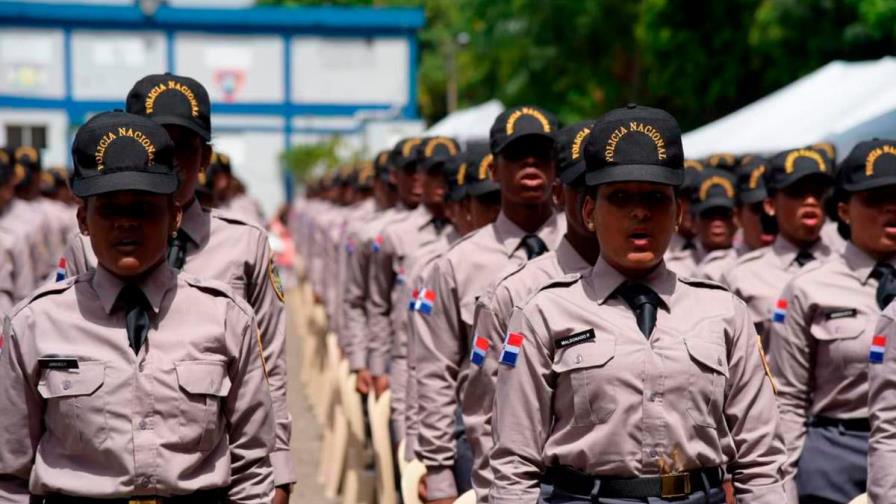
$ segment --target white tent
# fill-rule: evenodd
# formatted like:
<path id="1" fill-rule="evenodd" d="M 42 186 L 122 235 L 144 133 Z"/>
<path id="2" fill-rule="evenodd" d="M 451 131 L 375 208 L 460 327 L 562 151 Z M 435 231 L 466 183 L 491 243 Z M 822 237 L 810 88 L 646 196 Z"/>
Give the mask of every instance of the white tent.
<path id="1" fill-rule="evenodd" d="M 496 117 L 504 111 L 505 107 L 499 100 L 493 99 L 487 102 L 469 108 L 456 111 L 448 115 L 433 125 L 422 134 L 426 136 L 449 136 L 455 138 L 463 145 L 472 142 L 487 142 L 489 138 L 489 131 Z"/>
<path id="2" fill-rule="evenodd" d="M 843 158 L 858 141 L 873 138 L 896 138 L 896 57 L 886 57 L 876 61 L 854 62 L 834 61 L 767 96 L 735 112 L 683 135 L 684 154 L 688 158 L 701 158 L 718 152 L 770 154 L 783 150 L 823 141 L 831 142 L 836 145 L 839 158 Z"/>

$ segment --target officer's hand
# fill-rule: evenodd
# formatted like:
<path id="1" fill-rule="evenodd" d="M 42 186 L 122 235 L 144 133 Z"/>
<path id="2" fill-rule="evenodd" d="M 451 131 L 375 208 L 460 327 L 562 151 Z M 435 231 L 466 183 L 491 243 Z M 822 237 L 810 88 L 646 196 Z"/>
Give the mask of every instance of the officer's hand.
<path id="1" fill-rule="evenodd" d="M 384 375 L 382 376 L 378 376 L 373 378 L 373 385 L 375 394 L 378 399 L 385 391 L 389 389 L 389 380 L 388 376 Z"/>
<path id="2" fill-rule="evenodd" d="M 288 504 L 289 498 L 289 494 L 287 490 L 281 487 L 276 487 L 273 499 L 273 504 Z"/>
<path id="3" fill-rule="evenodd" d="M 369 393 L 371 387 L 373 382 L 373 378 L 368 369 L 361 369 L 357 371 L 356 390 L 359 394 L 365 395 Z"/>

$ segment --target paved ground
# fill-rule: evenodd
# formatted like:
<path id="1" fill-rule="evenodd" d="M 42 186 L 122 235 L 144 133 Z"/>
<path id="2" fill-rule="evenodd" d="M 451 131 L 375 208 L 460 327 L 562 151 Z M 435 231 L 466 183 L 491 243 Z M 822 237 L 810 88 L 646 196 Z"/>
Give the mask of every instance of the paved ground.
<path id="1" fill-rule="evenodd" d="M 317 481 L 317 473 L 321 443 L 321 430 L 312 412 L 299 382 L 300 349 L 298 343 L 298 336 L 295 332 L 295 326 L 288 312 L 287 367 L 289 371 L 288 394 L 290 410 L 293 418 L 292 449 L 296 461 L 298 481 L 290 500 L 290 504 L 305 504 L 310 503 L 335 504 L 337 500 L 325 498 L 322 485 Z"/>

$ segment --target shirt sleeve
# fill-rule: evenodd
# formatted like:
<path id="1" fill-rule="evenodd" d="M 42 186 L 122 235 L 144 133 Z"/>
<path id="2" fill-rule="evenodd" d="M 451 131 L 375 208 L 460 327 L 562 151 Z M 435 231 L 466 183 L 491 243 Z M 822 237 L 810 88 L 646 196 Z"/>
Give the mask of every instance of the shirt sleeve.
<path id="1" fill-rule="evenodd" d="M 777 321 L 771 324 L 769 356 L 772 374 L 776 378 L 778 395 L 778 407 L 780 414 L 780 429 L 787 452 L 787 459 L 783 469 L 788 487 L 792 486 L 799 458 L 805 441 L 807 413 L 811 402 L 811 384 L 816 343 L 810 332 L 812 315 L 802 295 L 790 283 L 783 292 L 782 299 L 786 304 L 782 321 Z M 794 488 L 789 488 L 789 492 L 794 496 Z M 781 316 L 780 310 L 776 316 L 780 320 Z"/>
<path id="2" fill-rule="evenodd" d="M 367 317 L 366 306 L 368 277 L 370 257 L 370 242 L 359 240 L 352 254 L 347 255 L 345 291 L 342 304 L 342 316 L 343 324 L 339 334 L 341 347 L 346 355 L 350 368 L 353 372 L 366 367 L 367 356 L 366 349 L 363 339 Z"/>
<path id="3" fill-rule="evenodd" d="M 28 252 L 26 243 L 23 240 L 15 243 L 12 251 L 14 268 L 12 273 L 14 284 L 14 300 L 16 303 L 26 298 L 32 293 L 35 280 L 33 273 L 33 266 L 31 262 L 31 257 Z"/>
<path id="4" fill-rule="evenodd" d="M 379 376 L 386 374 L 388 365 L 388 354 L 391 347 L 391 340 L 392 334 L 390 317 L 392 288 L 395 282 L 395 273 L 393 267 L 393 261 L 395 257 L 394 245 L 385 233 L 383 241 L 378 252 L 374 252 L 371 258 L 369 272 L 367 310 L 368 333 L 366 338 L 368 354 L 368 367 L 372 375 Z"/>
<path id="5" fill-rule="evenodd" d="M 492 504 L 514 504 L 537 501 L 544 467 L 542 454 L 552 421 L 552 405 L 556 379 L 552 371 L 553 355 L 544 342 L 550 340 L 548 329 L 540 322 L 535 326 L 523 311 L 515 310 L 508 325 L 509 331 L 522 333 L 528 344 L 521 348 L 514 367 L 500 365 L 498 369 L 493 419 L 493 431 L 494 447 L 490 455 L 490 464 L 493 476 L 489 497 Z"/>
<path id="6" fill-rule="evenodd" d="M 38 444 L 43 434 L 44 402 L 38 394 L 19 335 L 27 337 L 29 327 L 29 312 L 27 307 L 17 316 L 14 329 L 7 317 L 0 327 L 0 381 L 3 385 L 0 389 L 0 408 L 3 412 L 3 427 L 0 431 L 0 444 L 3 448 L 0 452 L 0 504 L 28 504 L 30 500 L 29 487 L 29 480 Z"/>
<path id="7" fill-rule="evenodd" d="M 880 338 L 884 338 L 884 358 L 882 364 L 869 363 L 869 400 L 871 431 L 869 449 L 868 493 L 871 501 L 877 504 L 893 504 L 896 500 L 896 473 L 893 469 L 896 464 L 896 324 L 893 317 L 895 305 L 891 304 L 880 317 L 875 330 L 875 344 L 880 343 Z"/>
<path id="8" fill-rule="evenodd" d="M 225 413 L 228 423 L 231 482 L 228 492 L 228 502 L 247 503 L 270 502 L 274 483 L 270 454 L 273 447 L 274 429 L 270 395 L 267 388 L 257 328 L 254 320 L 233 304 L 229 309 L 227 325 L 228 331 L 234 331 L 239 334 L 228 338 L 239 342 L 235 358 L 230 365 L 229 372 L 232 385 L 225 404 Z"/>
<path id="9" fill-rule="evenodd" d="M 731 297 L 735 308 L 734 324 L 728 351 L 729 377 L 726 388 L 724 415 L 736 449 L 737 459 L 726 468 L 732 477 L 738 502 L 744 504 L 771 504 L 786 502 L 781 477 L 781 469 L 787 455 L 778 428 L 779 416 L 776 407 L 773 379 L 767 367 L 760 340 L 750 319 L 746 306 L 738 299 Z"/>
<path id="10" fill-rule="evenodd" d="M 257 320 L 264 360 L 267 367 L 268 381 L 274 414 L 275 426 L 275 441 L 271 459 L 274 468 L 275 484 L 279 486 L 296 482 L 294 462 L 289 453 L 292 421 L 287 402 L 287 374 L 285 354 L 286 339 L 285 313 L 281 296 L 282 292 L 274 277 L 276 273 L 272 266 L 272 253 L 266 235 L 260 232 L 255 248 L 255 256 L 246 277 L 251 279 L 249 302 L 254 310 Z"/>
<path id="11" fill-rule="evenodd" d="M 459 339 L 459 304 L 453 271 L 447 259 L 436 263 L 424 284 L 425 288 L 432 288 L 436 295 L 431 313 L 419 318 L 417 346 L 415 350 L 417 356 L 415 381 L 417 394 L 419 428 L 416 451 L 417 458 L 428 468 L 426 477 L 428 498 L 432 500 L 458 496 L 452 470 L 456 453 L 456 445 L 453 435 L 458 404 L 457 399 L 457 387 L 460 365 L 462 343 Z"/>

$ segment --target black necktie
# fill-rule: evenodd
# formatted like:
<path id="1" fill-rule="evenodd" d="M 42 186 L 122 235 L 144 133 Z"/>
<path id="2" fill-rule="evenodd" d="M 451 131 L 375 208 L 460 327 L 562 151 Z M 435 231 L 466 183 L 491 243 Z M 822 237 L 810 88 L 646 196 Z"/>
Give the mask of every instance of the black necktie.
<path id="1" fill-rule="evenodd" d="M 437 233 L 441 233 L 444 228 L 448 223 L 448 220 L 444 218 L 433 218 L 432 223 L 437 232 Z"/>
<path id="2" fill-rule="evenodd" d="M 180 271 L 184 266 L 187 248 L 187 243 L 189 239 L 186 233 L 183 229 L 178 229 L 175 237 L 169 239 L 169 249 L 167 259 L 168 264 L 173 268 Z"/>
<path id="3" fill-rule="evenodd" d="M 619 287 L 616 292 L 621 298 L 625 300 L 635 315 L 638 327 L 645 336 L 649 338 L 656 324 L 657 312 L 657 308 L 660 302 L 660 298 L 656 292 L 646 285 L 638 283 L 626 283 Z"/>
<path id="4" fill-rule="evenodd" d="M 879 263 L 874 266 L 870 276 L 878 281 L 878 287 L 876 291 L 876 300 L 879 307 L 882 310 L 888 306 L 893 299 L 896 298 L 896 268 L 892 265 L 888 263 Z"/>
<path id="5" fill-rule="evenodd" d="M 542 239 L 536 235 L 532 234 L 527 234 L 522 240 L 522 245 L 526 252 L 527 256 L 527 260 L 532 259 L 541 255 L 548 251 L 548 247 Z"/>
<path id="6" fill-rule="evenodd" d="M 136 356 L 145 340 L 149 329 L 148 302 L 145 296 L 140 288 L 133 284 L 129 284 L 124 287 L 119 295 L 118 300 L 120 304 L 125 311 L 126 325 L 129 344 Z"/>
<path id="7" fill-rule="evenodd" d="M 806 250 L 800 250 L 797 255 L 795 259 L 798 265 L 802 268 L 806 264 L 816 259 L 810 251 Z"/>
<path id="8" fill-rule="evenodd" d="M 689 239 L 687 240 L 686 240 L 682 247 L 682 250 L 695 250 L 696 246 L 693 240 Z"/>

